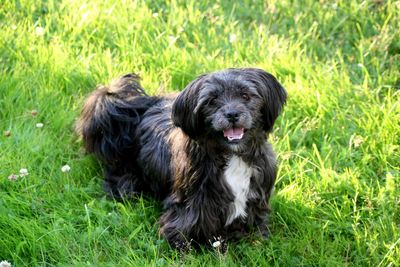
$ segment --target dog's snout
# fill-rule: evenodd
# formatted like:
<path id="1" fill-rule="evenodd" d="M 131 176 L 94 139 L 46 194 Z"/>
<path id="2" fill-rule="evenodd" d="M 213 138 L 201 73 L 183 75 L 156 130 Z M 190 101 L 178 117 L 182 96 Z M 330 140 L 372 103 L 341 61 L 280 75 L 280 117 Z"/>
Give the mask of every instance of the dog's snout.
<path id="1" fill-rule="evenodd" d="M 231 122 L 236 122 L 238 120 L 239 116 L 239 112 L 236 110 L 230 110 L 226 112 L 225 113 L 225 117 Z"/>

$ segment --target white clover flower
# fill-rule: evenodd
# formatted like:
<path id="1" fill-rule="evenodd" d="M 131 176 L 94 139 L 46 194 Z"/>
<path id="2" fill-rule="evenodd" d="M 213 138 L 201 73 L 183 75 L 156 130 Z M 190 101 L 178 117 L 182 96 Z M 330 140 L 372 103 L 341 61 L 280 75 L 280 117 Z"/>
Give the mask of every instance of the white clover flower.
<path id="1" fill-rule="evenodd" d="M 215 248 L 217 248 L 221 246 L 221 242 L 218 240 L 214 242 L 213 242 L 212 246 Z"/>
<path id="2" fill-rule="evenodd" d="M 171 45 L 175 44 L 177 40 L 179 37 L 171 35 L 169 37 L 168 35 L 168 40 L 170 45 Z"/>
<path id="3" fill-rule="evenodd" d="M 37 123 L 36 126 L 37 128 L 41 128 L 45 125 L 42 123 Z"/>
<path id="4" fill-rule="evenodd" d="M 9 263 L 9 262 L 5 260 L 0 262 L 0 267 L 11 267 L 11 263 Z"/>
<path id="5" fill-rule="evenodd" d="M 19 173 L 20 171 L 20 177 L 23 177 L 28 175 L 29 174 L 27 169 L 25 168 L 21 168 L 23 169 L 20 169 Z"/>
<path id="6" fill-rule="evenodd" d="M 43 36 L 45 33 L 45 29 L 42 27 L 36 27 L 35 30 L 36 35 L 39 36 Z"/>
<path id="7" fill-rule="evenodd" d="M 359 147 L 364 141 L 364 138 L 361 136 L 357 135 L 352 141 L 353 144 L 355 148 Z"/>
<path id="8" fill-rule="evenodd" d="M 112 14 L 113 10 L 113 8 L 109 9 L 107 9 L 103 12 L 108 15 Z"/>
<path id="9" fill-rule="evenodd" d="M 235 34 L 231 34 L 229 37 L 229 42 L 232 43 L 236 42 L 237 38 L 237 35 Z"/>
<path id="10" fill-rule="evenodd" d="M 64 165 L 63 167 L 62 165 L 61 171 L 64 172 L 69 172 L 71 169 L 72 168 L 68 165 Z"/>
<path id="11" fill-rule="evenodd" d="M 18 179 L 18 175 L 14 174 L 12 174 L 8 176 L 8 178 L 10 181 L 14 181 Z M 1 267 L 1 264 L 0 266 Z"/>

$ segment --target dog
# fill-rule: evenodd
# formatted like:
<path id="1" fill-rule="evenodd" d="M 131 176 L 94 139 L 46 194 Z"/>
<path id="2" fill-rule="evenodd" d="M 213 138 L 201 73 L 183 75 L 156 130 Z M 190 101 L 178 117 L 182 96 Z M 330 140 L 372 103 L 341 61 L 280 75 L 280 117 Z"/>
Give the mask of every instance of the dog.
<path id="1" fill-rule="evenodd" d="M 117 199 L 125 198 L 138 194 L 153 197 L 163 202 L 164 211 L 160 219 L 160 233 L 172 247 L 182 249 L 194 244 L 209 244 L 217 237 L 222 240 L 236 239 L 245 236 L 255 229 L 264 236 L 268 236 L 267 218 L 270 211 L 269 202 L 274 186 L 276 175 L 277 161 L 271 146 L 267 141 L 268 134 L 272 132 L 274 123 L 286 102 L 287 92 L 274 76 L 261 69 L 255 68 L 230 68 L 196 77 L 178 96 L 148 96 L 140 84 L 138 74 L 128 74 L 115 81 L 109 86 L 100 86 L 87 98 L 77 123 L 76 130 L 83 141 L 86 151 L 93 154 L 103 163 L 105 170 L 105 188 L 111 196 Z"/>

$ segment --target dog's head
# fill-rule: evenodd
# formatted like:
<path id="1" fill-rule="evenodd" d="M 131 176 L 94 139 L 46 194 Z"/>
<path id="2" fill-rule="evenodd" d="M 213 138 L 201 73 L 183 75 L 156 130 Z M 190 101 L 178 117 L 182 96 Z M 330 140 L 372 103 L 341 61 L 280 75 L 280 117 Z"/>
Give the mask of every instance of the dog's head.
<path id="1" fill-rule="evenodd" d="M 174 102 L 172 112 L 172 117 L 174 124 L 182 129 L 190 138 L 197 139 L 203 136 L 208 136 L 216 139 L 220 142 L 229 146 L 244 143 L 251 136 L 251 132 L 258 131 L 271 132 L 273 128 L 274 123 L 286 101 L 287 93 L 274 76 L 260 69 L 254 68 L 245 68 L 241 69 L 228 69 L 213 73 L 200 76 L 189 84 L 181 93 Z"/>

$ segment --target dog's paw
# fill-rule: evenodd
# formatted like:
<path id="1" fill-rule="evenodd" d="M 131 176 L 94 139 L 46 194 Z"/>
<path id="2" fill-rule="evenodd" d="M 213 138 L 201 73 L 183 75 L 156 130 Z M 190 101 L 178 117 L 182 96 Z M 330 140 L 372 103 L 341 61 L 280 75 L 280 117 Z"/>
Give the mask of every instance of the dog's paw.
<path id="1" fill-rule="evenodd" d="M 264 240 L 268 240 L 270 235 L 270 231 L 268 227 L 264 224 L 263 225 L 259 225 L 257 228 L 258 231 L 257 232 L 258 236 L 260 236 L 260 238 Z"/>
<path id="2" fill-rule="evenodd" d="M 171 243 L 171 246 L 178 250 L 178 251 L 182 253 L 187 252 L 191 250 L 192 250 L 192 241 L 194 240 L 188 240 L 178 239 L 180 240 L 176 240 Z"/>

